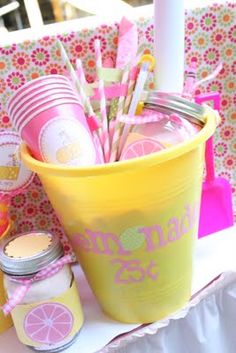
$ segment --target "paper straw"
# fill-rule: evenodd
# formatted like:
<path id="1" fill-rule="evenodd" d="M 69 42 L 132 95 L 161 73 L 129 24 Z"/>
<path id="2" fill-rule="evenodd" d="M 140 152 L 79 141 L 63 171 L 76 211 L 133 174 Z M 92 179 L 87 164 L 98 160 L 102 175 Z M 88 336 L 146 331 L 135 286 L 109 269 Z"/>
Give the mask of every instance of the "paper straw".
<path id="1" fill-rule="evenodd" d="M 123 113 L 123 109 L 125 98 L 124 96 L 121 96 L 118 101 L 118 107 L 117 114 L 115 122 L 114 132 L 112 142 L 111 151 L 110 162 L 115 162 L 117 157 L 118 150 L 120 137 L 122 129 L 123 126 L 119 123 L 119 115 L 120 117 Z M 126 84 L 128 80 L 129 74 L 129 65 L 127 65 L 123 73 L 122 77 L 121 84 Z"/>
<path id="2" fill-rule="evenodd" d="M 102 137 L 103 147 L 105 162 L 109 162 L 110 154 L 110 145 L 108 129 L 108 123 L 106 107 L 106 102 L 104 86 L 104 81 L 101 79 L 99 79 L 98 84 L 98 90 L 100 98 L 100 109 L 102 124 Z M 97 40 L 95 40 L 95 54 L 97 70 L 102 68 L 102 59 L 100 42 L 97 38 Z"/>
<path id="3" fill-rule="evenodd" d="M 204 78 L 198 81 L 193 85 L 193 89 L 195 89 L 200 85 L 208 81 L 213 79 L 219 74 L 223 67 L 223 65 L 221 62 L 212 73 Z"/>
<path id="4" fill-rule="evenodd" d="M 108 120 L 111 121 L 112 121 L 112 119 L 116 117 L 117 114 L 118 100 L 119 99 L 115 98 L 111 100 L 111 102 L 110 107 Z M 124 69 L 124 71 L 127 66 L 131 67 L 135 67 L 139 61 L 142 55 L 142 51 L 139 51 L 136 56 L 133 60 L 129 61 Z M 136 82 L 136 77 L 135 80 Z"/>
<path id="5" fill-rule="evenodd" d="M 116 123 L 114 119 L 110 121 L 109 124 L 109 132 L 110 144 L 111 146 L 113 138 L 115 126 Z"/>
<path id="6" fill-rule="evenodd" d="M 188 96 L 189 94 L 190 98 L 194 93 L 194 84 L 196 83 L 197 71 L 197 67 L 196 62 L 192 62 L 190 65 L 190 66 L 187 71 L 186 78 L 184 82 L 183 95 L 184 96 Z"/>
<path id="7" fill-rule="evenodd" d="M 85 74 L 84 76 L 83 70 L 81 70 L 79 76 L 82 81 L 79 80 L 75 71 L 71 63 L 63 46 L 61 42 L 58 39 L 57 43 L 59 47 L 60 50 L 63 63 L 65 64 L 69 72 L 72 79 L 79 94 L 83 105 L 85 110 L 90 117 L 95 115 L 91 104 L 88 97 L 87 96 L 83 87 L 86 83 Z M 104 161 L 103 155 L 101 152 L 101 148 L 98 146 L 102 146 L 99 140 L 99 145 L 97 142 L 98 151 L 101 161 Z M 82 68 L 82 64 L 78 66 Z M 94 139 L 97 140 L 97 138 Z"/>
<path id="8" fill-rule="evenodd" d="M 129 80 L 127 93 L 124 106 L 124 114 L 127 114 L 129 109 L 130 104 L 132 99 L 132 95 L 135 87 L 137 76 L 137 71 L 138 71 L 137 67 L 134 67 L 132 70 L 130 77 L 130 80 Z"/>
<path id="9" fill-rule="evenodd" d="M 61 54 L 62 60 L 64 64 L 69 72 L 75 86 L 80 96 L 81 100 L 86 112 L 87 112 L 89 116 L 94 116 L 95 114 L 92 107 L 90 102 L 86 94 L 82 83 L 78 78 L 76 72 L 73 67 L 62 44 L 58 39 L 57 43 L 59 47 Z"/>
<path id="10" fill-rule="evenodd" d="M 141 67 L 138 77 L 134 92 L 132 98 L 128 113 L 128 115 L 133 116 L 134 116 L 136 111 L 137 107 L 139 101 L 146 81 L 148 76 L 149 71 L 148 71 L 150 63 L 148 62 L 144 62 Z M 130 125 L 126 124 L 124 127 L 120 140 L 119 146 L 118 157 L 119 157 L 123 148 L 127 138 L 132 128 Z"/>
<path id="11" fill-rule="evenodd" d="M 78 78 L 82 85 L 82 87 L 85 87 L 87 83 L 84 72 L 81 60 L 77 58 L 76 62 L 76 66 Z M 94 141 L 97 147 L 100 158 L 103 163 L 104 163 L 104 157 L 103 153 L 102 144 L 98 134 L 98 131 L 93 131 L 93 135 Z M 83 97 L 84 96 L 86 97 L 88 110 L 86 112 L 88 113 L 89 117 L 90 118 L 94 116 L 95 116 L 95 114 L 92 107 L 89 99 L 86 94 L 84 90 L 82 89 L 83 93 Z"/>
<path id="12" fill-rule="evenodd" d="M 105 163 L 104 155 L 102 147 L 102 144 L 97 131 L 94 131 L 93 133 L 93 137 L 95 145 L 97 149 L 100 159 L 102 163 Z"/>

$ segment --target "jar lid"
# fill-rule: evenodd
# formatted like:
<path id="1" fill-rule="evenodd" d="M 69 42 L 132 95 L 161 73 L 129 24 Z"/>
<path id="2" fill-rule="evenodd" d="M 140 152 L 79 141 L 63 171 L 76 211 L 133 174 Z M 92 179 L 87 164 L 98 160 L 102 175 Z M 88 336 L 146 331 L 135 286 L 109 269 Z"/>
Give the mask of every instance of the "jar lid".
<path id="1" fill-rule="evenodd" d="M 177 113 L 191 122 L 201 126 L 205 125 L 205 110 L 204 106 L 202 106 L 181 97 L 166 93 L 157 91 L 150 91 L 147 95 L 144 100 L 144 107 L 153 110 L 163 113 L 168 114 L 173 113 Z"/>
<path id="2" fill-rule="evenodd" d="M 63 255 L 63 248 L 59 238 L 45 231 L 35 231 L 27 233 L 23 233 L 8 239 L 1 245 L 0 254 L 0 267 L 3 272 L 13 275 L 30 275 L 38 272 L 45 267 L 59 258 Z"/>

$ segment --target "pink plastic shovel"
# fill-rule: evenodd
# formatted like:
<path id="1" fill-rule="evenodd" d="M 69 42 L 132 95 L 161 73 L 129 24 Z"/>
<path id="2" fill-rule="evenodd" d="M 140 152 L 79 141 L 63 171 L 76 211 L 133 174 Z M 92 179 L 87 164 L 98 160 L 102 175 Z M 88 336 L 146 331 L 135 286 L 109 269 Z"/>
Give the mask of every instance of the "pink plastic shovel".
<path id="1" fill-rule="evenodd" d="M 201 202 L 199 230 L 198 237 L 200 238 L 207 235 L 229 227 L 233 225 L 232 191 L 230 183 L 225 178 L 215 177 L 213 144 L 213 136 L 206 143 L 205 159 L 206 163 L 206 177 L 203 183 Z M 207 101 L 213 101 L 214 105 L 214 109 L 219 110 L 220 108 L 220 95 L 216 91 L 211 93 L 203 94 L 195 97 L 196 103 L 200 104 Z"/>

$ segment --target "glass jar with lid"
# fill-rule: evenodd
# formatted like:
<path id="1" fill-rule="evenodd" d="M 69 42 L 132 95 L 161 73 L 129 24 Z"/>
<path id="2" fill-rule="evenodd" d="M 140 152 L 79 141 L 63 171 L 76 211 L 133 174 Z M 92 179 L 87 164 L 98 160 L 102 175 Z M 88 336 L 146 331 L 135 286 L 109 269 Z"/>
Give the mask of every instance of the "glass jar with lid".
<path id="1" fill-rule="evenodd" d="M 62 245 L 57 237 L 49 233 L 41 231 L 21 234 L 12 238 L 8 239 L 2 244 L 0 252 L 0 266 L 4 274 L 4 285 L 8 299 L 7 303 L 2 307 L 5 314 L 11 313 L 13 321 L 19 340 L 24 344 L 36 351 L 53 352 L 57 352 L 63 350 L 73 342 L 78 335 L 83 323 L 83 315 L 79 296 L 71 269 L 70 264 L 73 260 L 71 255 L 64 255 Z"/>

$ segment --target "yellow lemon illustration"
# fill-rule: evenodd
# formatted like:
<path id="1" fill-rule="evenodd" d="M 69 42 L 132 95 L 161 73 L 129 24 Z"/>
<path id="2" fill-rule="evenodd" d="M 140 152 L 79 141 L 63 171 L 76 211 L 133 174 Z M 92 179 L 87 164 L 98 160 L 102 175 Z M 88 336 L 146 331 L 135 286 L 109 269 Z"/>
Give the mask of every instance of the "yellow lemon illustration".
<path id="1" fill-rule="evenodd" d="M 56 157 L 59 163 L 63 163 L 62 164 L 70 162 L 70 161 L 79 157 L 81 153 L 80 147 L 78 143 L 73 143 L 69 144 L 60 148 L 56 153 Z"/>

